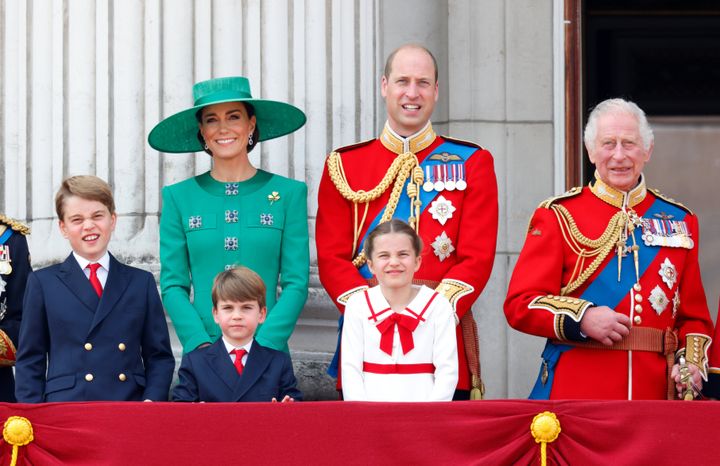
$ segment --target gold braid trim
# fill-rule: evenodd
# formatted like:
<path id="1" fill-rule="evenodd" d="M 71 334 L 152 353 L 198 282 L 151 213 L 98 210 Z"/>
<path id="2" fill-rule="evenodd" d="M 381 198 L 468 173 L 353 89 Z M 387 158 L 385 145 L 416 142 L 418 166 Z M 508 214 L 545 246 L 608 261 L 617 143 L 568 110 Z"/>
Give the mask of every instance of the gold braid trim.
<path id="1" fill-rule="evenodd" d="M 616 246 L 625 228 L 627 217 L 622 211 L 617 212 L 611 219 L 606 229 L 598 239 L 590 239 L 580 232 L 574 219 L 568 210 L 562 205 L 554 204 L 550 206 L 556 216 L 566 243 L 578 257 L 572 274 L 568 284 L 561 289 L 560 295 L 568 295 L 582 285 L 598 268 L 607 256 Z M 585 258 L 596 257 L 588 267 L 584 268 Z"/>
<path id="2" fill-rule="evenodd" d="M 707 335 L 696 333 L 688 333 L 686 336 L 686 345 L 684 351 L 686 362 L 691 363 L 697 366 L 704 380 L 707 381 L 708 367 L 708 350 L 713 340 Z"/>
<path id="3" fill-rule="evenodd" d="M 340 194 L 346 199 L 352 202 L 354 206 L 354 228 L 353 255 L 357 249 L 359 237 L 365 222 L 368 208 L 370 202 L 379 198 L 388 188 L 393 183 L 391 194 L 384 212 L 379 223 L 387 222 L 392 218 L 400 198 L 403 186 L 412 172 L 412 181 L 408 186 L 408 195 L 411 199 L 412 204 L 409 222 L 417 231 L 420 205 L 419 196 L 419 186 L 423 181 L 423 174 L 415 154 L 411 152 L 406 152 L 397 156 L 378 185 L 369 191 L 360 190 L 356 191 L 349 186 L 342 163 L 340 153 L 333 151 L 327 159 L 328 172 L 333 183 Z M 354 266 L 360 267 L 367 261 L 362 251 L 352 260 Z M 357 212 L 358 204 L 365 204 L 365 213 L 359 222 Z"/>
<path id="4" fill-rule="evenodd" d="M 0 215 L 0 223 L 3 223 L 11 227 L 15 231 L 22 234 L 22 235 L 26 235 L 30 234 L 30 227 L 23 223 L 1 214 Z"/>

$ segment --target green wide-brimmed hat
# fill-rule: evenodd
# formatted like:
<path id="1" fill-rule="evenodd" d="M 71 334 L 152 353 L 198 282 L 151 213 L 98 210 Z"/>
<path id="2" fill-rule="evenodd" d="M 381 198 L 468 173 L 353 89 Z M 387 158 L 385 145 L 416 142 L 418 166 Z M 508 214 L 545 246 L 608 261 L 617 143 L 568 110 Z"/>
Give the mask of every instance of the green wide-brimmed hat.
<path id="1" fill-rule="evenodd" d="M 194 103 L 193 107 L 170 116 L 158 123 L 148 135 L 148 141 L 151 147 L 161 152 L 174 153 L 198 152 L 204 150 L 197 137 L 198 129 L 197 111 L 205 106 L 228 102 L 243 102 L 249 104 L 254 108 L 259 135 L 258 142 L 276 138 L 290 133 L 302 127 L 306 121 L 306 115 L 295 106 L 282 102 L 252 98 L 248 78 L 238 76 L 218 78 L 196 83 L 193 87 Z"/>

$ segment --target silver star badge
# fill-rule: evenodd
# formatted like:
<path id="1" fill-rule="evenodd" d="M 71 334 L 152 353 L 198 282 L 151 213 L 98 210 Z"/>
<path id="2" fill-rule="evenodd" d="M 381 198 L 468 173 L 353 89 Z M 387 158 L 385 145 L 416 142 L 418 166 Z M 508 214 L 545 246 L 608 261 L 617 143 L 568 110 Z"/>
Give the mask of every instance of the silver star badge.
<path id="1" fill-rule="evenodd" d="M 450 217 L 452 219 L 453 213 L 456 209 L 449 200 L 440 195 L 436 200 L 432 202 L 431 207 L 427 210 L 432 214 L 432 218 L 438 221 L 441 225 L 445 225 L 445 224 Z"/>
<path id="2" fill-rule="evenodd" d="M 661 277 L 663 281 L 668 287 L 668 288 L 672 289 L 674 285 L 677 280 L 677 272 L 675 267 L 668 258 L 665 258 L 664 262 L 661 264 L 659 272 L 658 272 Z"/>
<path id="3" fill-rule="evenodd" d="M 431 243 L 434 252 L 441 262 L 447 258 L 455 249 L 452 244 L 451 239 L 447 236 L 446 232 L 443 231 L 441 235 L 438 235 L 433 243 Z"/>
<path id="4" fill-rule="evenodd" d="M 648 299 L 652 307 L 656 312 L 659 316 L 665 310 L 670 301 L 669 300 L 659 285 L 652 290 Z"/>

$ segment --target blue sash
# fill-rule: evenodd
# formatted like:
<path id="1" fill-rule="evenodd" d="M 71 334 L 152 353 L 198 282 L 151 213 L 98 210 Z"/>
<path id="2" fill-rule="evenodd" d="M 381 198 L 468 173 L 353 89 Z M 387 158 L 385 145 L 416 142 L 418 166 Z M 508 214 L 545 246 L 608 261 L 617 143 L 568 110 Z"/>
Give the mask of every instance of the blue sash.
<path id="1" fill-rule="evenodd" d="M 4 233 L 0 236 L 0 245 L 2 245 L 12 236 L 13 232 L 12 228 L 8 226 Z"/>
<path id="2" fill-rule="evenodd" d="M 432 172 L 435 166 L 446 164 L 441 160 L 430 160 L 433 155 L 440 154 L 445 152 L 457 155 L 461 158 L 464 164 L 478 149 L 476 147 L 463 145 L 452 142 L 446 141 L 434 149 L 432 153 L 425 157 L 425 159 L 419 165 L 425 174 L 428 166 Z M 411 207 L 410 198 L 405 195 L 401 195 L 392 218 L 398 218 L 406 221 L 410 217 Z M 421 209 L 421 214 L 440 193 L 436 191 L 425 192 L 421 187 L 419 197 L 422 204 Z M 370 224 L 360 242 L 359 249 L 362 252 L 367 235 L 379 224 L 384 212 L 384 208 Z M 365 263 L 359 270 L 362 276 L 367 279 L 371 278 L 372 274 Z M 411 177 L 404 184 L 402 193 L 405 193 Z M 465 179 L 467 182 L 467 171 L 465 171 Z"/>
<path id="3" fill-rule="evenodd" d="M 633 256 L 629 254 L 623 258 L 620 282 L 617 278 L 618 258 L 616 253 L 594 280 L 585 290 L 579 298 L 592 302 L 594 306 L 607 306 L 613 309 L 625 298 L 636 281 Z M 550 393 L 554 379 L 554 370 L 563 352 L 575 348 L 570 345 L 557 344 L 548 339 L 542 355 L 545 364 L 547 364 L 548 378 L 543 386 L 541 379 L 543 370 L 542 366 L 529 399 L 549 399 Z M 648 210 L 643 214 L 643 218 L 651 218 L 656 214 L 664 213 L 672 216 L 677 220 L 685 220 L 686 211 L 657 197 Z M 639 249 L 639 275 L 641 278 L 662 248 L 655 246 L 646 246 L 637 234 L 636 239 Z"/>

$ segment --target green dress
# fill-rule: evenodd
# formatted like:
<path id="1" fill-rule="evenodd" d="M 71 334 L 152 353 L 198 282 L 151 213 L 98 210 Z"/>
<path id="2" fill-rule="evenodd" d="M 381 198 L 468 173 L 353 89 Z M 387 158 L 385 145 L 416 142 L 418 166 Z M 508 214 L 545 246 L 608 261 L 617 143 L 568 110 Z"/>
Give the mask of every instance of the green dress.
<path id="1" fill-rule="evenodd" d="M 203 343 L 214 342 L 222 333 L 213 320 L 211 294 L 213 279 L 220 272 L 235 265 L 243 265 L 259 273 L 267 287 L 267 318 L 256 333 L 256 339 L 263 345 L 279 350 L 288 351 L 287 341 L 292 333 L 308 294 L 309 256 L 307 213 L 307 188 L 304 183 L 259 170 L 251 179 L 237 183 L 225 183 L 214 180 L 209 172 L 163 188 L 163 206 L 160 224 L 160 254 L 161 268 L 160 283 L 163 302 L 185 351 L 189 352 Z M 278 284 L 282 290 L 278 298 Z"/>

